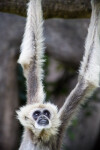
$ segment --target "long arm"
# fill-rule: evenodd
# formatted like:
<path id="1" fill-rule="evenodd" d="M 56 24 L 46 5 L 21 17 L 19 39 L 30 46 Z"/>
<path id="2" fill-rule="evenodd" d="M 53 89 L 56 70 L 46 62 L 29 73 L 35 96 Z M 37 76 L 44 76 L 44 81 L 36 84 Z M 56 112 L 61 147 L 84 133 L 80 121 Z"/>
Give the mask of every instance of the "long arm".
<path id="1" fill-rule="evenodd" d="M 25 77 L 26 77 L 27 83 L 27 101 L 28 103 L 39 102 L 43 102 L 45 97 L 45 94 L 44 94 L 42 82 L 43 74 L 42 66 L 43 62 L 44 46 L 43 28 L 42 10 L 41 7 L 41 0 L 30 0 L 29 4 L 28 2 L 27 19 L 26 23 L 25 32 L 23 38 L 23 40 L 21 46 L 21 53 L 18 62 L 22 65 Z"/>
<path id="2" fill-rule="evenodd" d="M 68 125 L 82 102 L 94 92 L 97 87 L 99 87 L 100 81 L 100 0 L 92 0 L 92 13 L 90 25 L 88 31 L 88 35 L 86 40 L 85 49 L 85 53 L 83 59 L 79 72 L 79 76 L 77 85 L 68 97 L 65 102 L 63 106 L 60 110 L 59 112 L 60 118 L 62 122 L 62 126 L 60 128 L 59 136 L 63 136 L 62 135 L 66 126 Z M 61 139 L 60 137 L 59 139 Z"/>

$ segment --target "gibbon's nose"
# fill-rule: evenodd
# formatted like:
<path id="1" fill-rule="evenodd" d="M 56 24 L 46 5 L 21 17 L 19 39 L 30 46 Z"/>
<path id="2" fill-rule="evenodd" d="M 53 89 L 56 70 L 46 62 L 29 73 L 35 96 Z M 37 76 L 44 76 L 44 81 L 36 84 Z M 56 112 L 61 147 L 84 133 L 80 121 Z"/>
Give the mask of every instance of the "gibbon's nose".
<path id="1" fill-rule="evenodd" d="M 39 125 L 44 126 L 48 125 L 49 123 L 48 119 L 44 116 L 40 116 L 38 122 Z"/>

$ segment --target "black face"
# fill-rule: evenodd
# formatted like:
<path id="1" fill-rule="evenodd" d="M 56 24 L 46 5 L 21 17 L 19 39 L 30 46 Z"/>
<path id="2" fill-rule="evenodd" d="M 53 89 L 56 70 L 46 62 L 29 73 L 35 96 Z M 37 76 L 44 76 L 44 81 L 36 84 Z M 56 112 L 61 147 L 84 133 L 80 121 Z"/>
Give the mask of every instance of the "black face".
<path id="1" fill-rule="evenodd" d="M 50 115 L 51 115 L 49 111 L 47 110 L 39 111 L 41 110 L 36 110 L 33 114 L 34 121 L 35 119 L 39 125 L 44 126 L 48 125 L 49 123 Z"/>

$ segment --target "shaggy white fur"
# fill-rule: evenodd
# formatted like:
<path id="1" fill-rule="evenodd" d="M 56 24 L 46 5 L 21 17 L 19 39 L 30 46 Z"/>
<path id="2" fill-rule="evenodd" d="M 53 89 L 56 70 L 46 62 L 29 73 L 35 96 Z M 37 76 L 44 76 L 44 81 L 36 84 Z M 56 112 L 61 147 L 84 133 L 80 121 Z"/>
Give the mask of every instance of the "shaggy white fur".
<path id="1" fill-rule="evenodd" d="M 76 86 L 72 91 L 59 111 L 56 106 L 50 103 L 44 102 L 45 96 L 43 89 L 42 81 L 43 75 L 42 65 L 43 63 L 44 45 L 43 40 L 44 42 L 43 31 L 43 23 L 41 5 L 41 0 L 30 0 L 28 7 L 27 19 L 25 31 L 21 47 L 21 53 L 18 62 L 22 65 L 27 82 L 28 104 L 17 111 L 18 117 L 19 120 L 24 127 L 24 132 L 22 142 L 19 150 L 60 150 L 61 146 L 61 142 L 66 126 L 68 127 L 70 121 L 76 113 L 77 109 L 79 108 L 80 104 L 84 102 L 85 99 L 91 95 L 100 84 L 100 28 L 100 0 L 92 0 L 92 13 L 91 22 L 88 30 L 88 34 L 85 45 L 85 51 L 82 63 L 79 72 L 79 78 L 78 82 Z M 39 123 L 44 116 L 48 123 L 44 125 Z M 44 114 L 45 109 L 50 114 L 50 118 Z M 34 117 L 34 113 L 37 113 L 38 118 L 36 120 Z M 38 114 L 39 111 L 39 116 Z"/>
<path id="2" fill-rule="evenodd" d="M 42 76 L 42 67 L 41 67 L 44 61 L 42 58 L 43 58 L 44 50 L 44 45 L 43 28 L 43 22 L 42 15 L 41 4 L 41 0 L 30 0 L 29 4 L 28 5 L 27 18 L 25 30 L 22 43 L 21 48 L 21 53 L 19 58 L 18 63 L 20 63 L 24 69 L 25 73 L 25 77 L 27 74 L 28 69 L 27 71 L 27 69 L 31 62 L 32 60 L 34 63 L 34 60 L 33 60 L 36 53 L 37 60 L 36 65 L 37 63 L 38 72 L 39 73 L 37 73 L 41 80 Z"/>

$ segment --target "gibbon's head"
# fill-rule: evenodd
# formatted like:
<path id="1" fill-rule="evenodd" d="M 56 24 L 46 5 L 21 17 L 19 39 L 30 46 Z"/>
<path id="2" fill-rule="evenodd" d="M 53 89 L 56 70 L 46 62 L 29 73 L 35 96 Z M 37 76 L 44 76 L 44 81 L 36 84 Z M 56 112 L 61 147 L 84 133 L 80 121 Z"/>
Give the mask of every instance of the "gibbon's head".
<path id="1" fill-rule="evenodd" d="M 45 135 L 47 137 L 45 137 L 46 139 L 50 138 L 51 135 L 53 135 L 57 134 L 58 130 L 58 128 L 60 125 L 61 124 L 58 113 L 58 110 L 56 106 L 50 103 L 40 104 L 42 103 L 37 103 L 35 104 L 27 105 L 23 107 L 22 106 L 18 112 L 17 110 L 18 118 L 19 120 L 24 127 L 29 129 L 33 132 L 35 136 L 40 137 L 40 135 L 41 135 L 43 139 Z"/>

